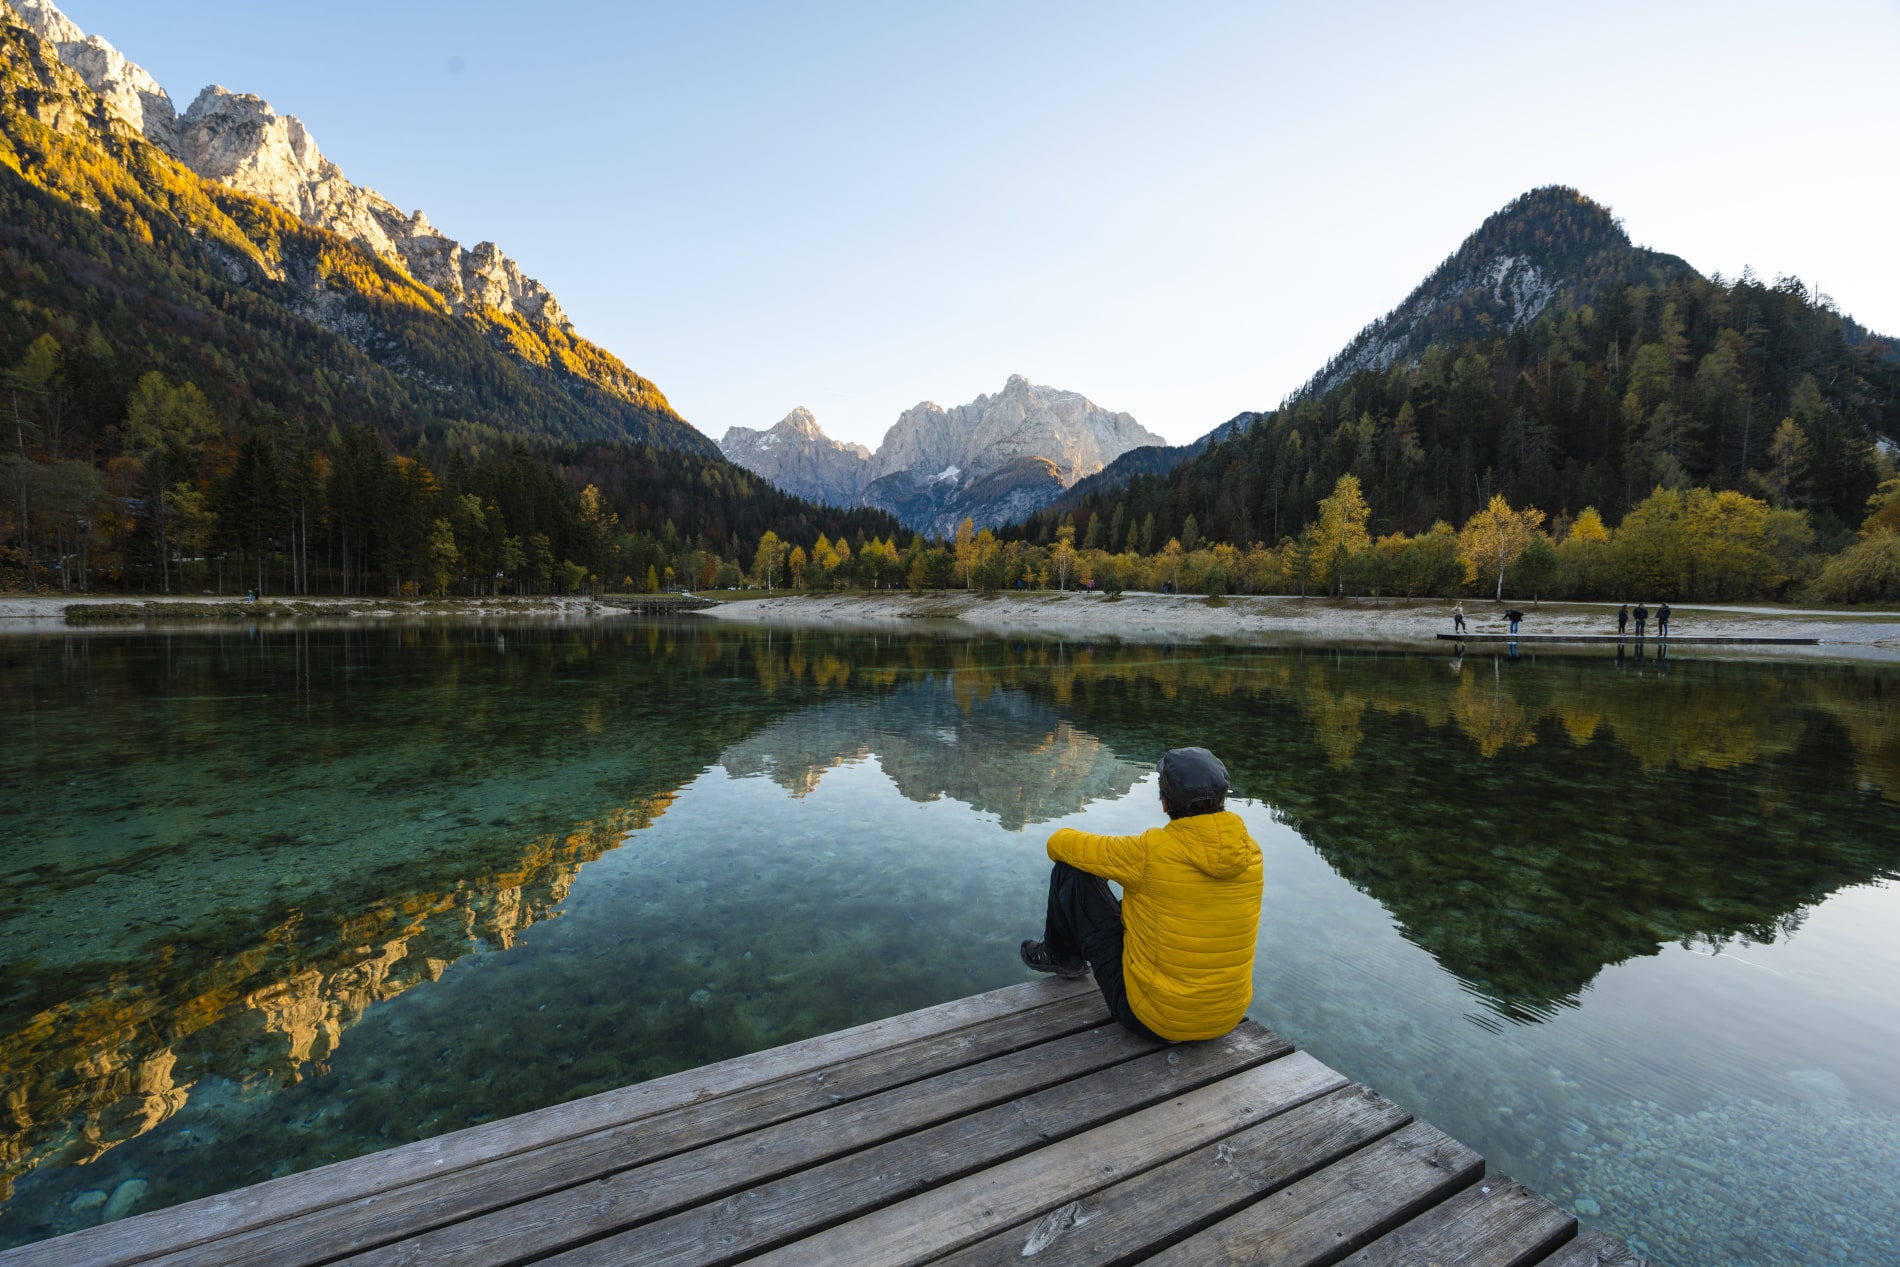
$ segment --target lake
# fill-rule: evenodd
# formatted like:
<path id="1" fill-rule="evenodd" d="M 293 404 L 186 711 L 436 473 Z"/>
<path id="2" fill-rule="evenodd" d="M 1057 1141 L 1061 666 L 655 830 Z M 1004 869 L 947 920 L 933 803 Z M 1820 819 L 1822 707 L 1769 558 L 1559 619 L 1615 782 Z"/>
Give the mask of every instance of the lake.
<path id="1" fill-rule="evenodd" d="M 0 1244 L 9 1246 L 1025 979 L 1015 946 L 1039 929 L 1050 830 L 1134 831 L 1160 821 L 1152 764 L 1166 747 L 1202 743 L 1224 758 L 1267 867 L 1253 1017 L 1481 1151 L 1491 1163 L 1674 1266 L 1900 1262 L 1891 1180 L 1900 1170 L 1900 891 L 1900 671 L 1861 665 L 1671 655 L 1443 653 L 749 629 L 688 622 L 386 624 L 273 631 L 41 633 L 0 636 Z"/>

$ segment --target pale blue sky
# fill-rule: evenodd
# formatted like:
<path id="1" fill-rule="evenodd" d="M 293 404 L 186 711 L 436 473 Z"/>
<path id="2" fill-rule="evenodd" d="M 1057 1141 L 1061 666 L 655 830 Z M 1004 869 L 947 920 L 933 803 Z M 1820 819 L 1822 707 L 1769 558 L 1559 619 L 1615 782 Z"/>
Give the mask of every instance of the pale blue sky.
<path id="1" fill-rule="evenodd" d="M 990 4 L 510 4 L 343 0 L 299 6 L 218 0 L 69 0 L 67 14 L 146 67 L 184 108 L 206 82 L 256 93 L 303 122 L 344 171 L 466 243 L 492 239 L 556 292 L 581 331 L 657 382 L 687 419 L 717 439 L 729 425 L 767 426 L 804 403 L 831 435 L 874 446 L 900 411 L 926 398 L 949 406 L 999 388 L 1011 372 L 1079 391 L 1179 442 L 1245 409 L 1276 405 L 1369 320 L 1388 310 L 1492 211 L 1526 188 L 1566 182 L 1614 208 L 1638 242 L 1681 255 L 1704 272 L 1801 275 L 1873 329 L 1900 335 L 1899 6 L 1889 0 L 1811 0 L 1796 4 Z"/>

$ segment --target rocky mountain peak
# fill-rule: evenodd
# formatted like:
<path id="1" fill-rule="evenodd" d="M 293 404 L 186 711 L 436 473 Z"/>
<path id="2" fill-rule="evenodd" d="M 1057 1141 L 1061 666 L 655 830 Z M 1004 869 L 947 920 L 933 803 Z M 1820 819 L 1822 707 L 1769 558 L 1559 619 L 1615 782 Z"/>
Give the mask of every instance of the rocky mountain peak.
<path id="1" fill-rule="evenodd" d="M 1519 329 L 1546 313 L 1592 302 L 1603 290 L 1618 283 L 1663 282 L 1689 267 L 1682 259 L 1633 246 L 1627 233 L 1608 208 L 1568 186 L 1548 186 L 1526 192 L 1493 214 L 1395 309 L 1366 327 L 1301 390 L 1301 395 L 1320 395 L 1358 372 L 1416 359 L 1433 341 L 1472 338 Z"/>
<path id="2" fill-rule="evenodd" d="M 846 507 L 861 505 L 871 451 L 861 445 L 840 443 L 826 435 L 809 409 L 799 405 L 768 430 L 730 427 L 719 446 L 728 459 L 764 477 L 781 489 L 817 502 Z"/>
<path id="3" fill-rule="evenodd" d="M 874 505 L 891 511 L 911 527 L 937 532 L 966 514 L 986 525 L 1017 518 L 1052 501 L 1066 488 L 1133 448 L 1164 443 L 1127 414 L 1104 410 L 1079 393 L 1040 385 L 1020 374 L 1011 374 L 1001 390 L 949 410 L 927 399 L 900 414 L 875 453 L 860 445 L 845 445 L 826 437 L 809 411 L 800 406 L 767 431 L 734 426 L 722 439 L 720 449 L 731 460 L 799 496 L 839 506 Z"/>
<path id="4" fill-rule="evenodd" d="M 99 35 L 87 35 L 48 0 L 19 0 L 15 7 L 29 29 L 54 46 L 60 60 L 75 70 L 107 102 L 109 108 L 153 140 L 169 137 L 176 113 L 172 100 L 154 78 Z"/>
<path id="5" fill-rule="evenodd" d="M 321 151 L 305 125 L 295 115 L 280 115 L 258 95 L 235 93 L 215 84 L 204 89 L 181 117 L 168 94 L 153 78 L 98 35 L 87 36 L 49 0 L 19 0 L 16 7 L 30 29 L 54 46 L 59 55 L 123 119 L 198 174 L 278 206 L 308 224 L 338 233 L 439 292 L 457 314 L 476 306 L 541 319 L 566 331 L 573 329 L 555 297 L 489 241 L 468 250 L 430 225 L 421 211 L 405 214 L 376 191 L 355 185 Z"/>

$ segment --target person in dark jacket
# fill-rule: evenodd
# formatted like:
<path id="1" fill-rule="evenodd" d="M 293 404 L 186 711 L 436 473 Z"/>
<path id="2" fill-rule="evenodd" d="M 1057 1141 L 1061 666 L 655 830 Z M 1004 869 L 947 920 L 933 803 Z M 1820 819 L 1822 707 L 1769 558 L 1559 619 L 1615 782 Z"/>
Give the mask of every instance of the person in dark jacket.
<path id="1" fill-rule="evenodd" d="M 1514 636 L 1519 633 L 1519 625 L 1524 615 L 1519 609 L 1509 609 L 1504 613 L 1509 625 L 1509 633 Z"/>
<path id="2" fill-rule="evenodd" d="M 1639 602 L 1633 613 L 1636 629 L 1636 636 L 1640 638 L 1644 637 L 1649 613 L 1648 609 L 1645 604 Z"/>
<path id="3" fill-rule="evenodd" d="M 1625 603 L 1620 607 L 1617 617 L 1619 639 L 1625 635 L 1630 616 L 1629 606 Z"/>
<path id="4" fill-rule="evenodd" d="M 1668 604 L 1665 602 L 1660 604 L 1655 614 L 1659 637 L 1666 638 L 1668 634 L 1668 628 L 1671 610 Z"/>

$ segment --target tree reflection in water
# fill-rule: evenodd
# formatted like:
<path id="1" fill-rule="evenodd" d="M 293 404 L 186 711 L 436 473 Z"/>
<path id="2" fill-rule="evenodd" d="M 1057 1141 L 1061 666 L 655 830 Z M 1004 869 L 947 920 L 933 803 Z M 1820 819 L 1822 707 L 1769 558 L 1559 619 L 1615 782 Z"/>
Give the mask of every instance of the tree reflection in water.
<path id="1" fill-rule="evenodd" d="M 1785 939 L 1812 903 L 1900 868 L 1900 715 L 1893 672 L 1859 666 L 1673 659 L 1665 676 L 1605 656 L 1443 657 L 731 629 L 710 624 L 306 629 L 274 634 L 33 636 L 0 641 L 0 706 L 19 738 L 0 752 L 0 957 L 0 1181 L 98 1158 L 174 1117 L 201 1084 L 255 1097 L 320 1077 L 367 1012 L 559 913 L 580 869 L 647 829 L 711 765 L 809 796 L 836 769 L 874 764 L 901 798 L 976 811 L 975 831 L 1017 833 L 1126 798 L 1165 747 L 1201 742 L 1225 757 L 1239 795 L 1263 801 L 1499 1018 L 1531 1022 L 1573 1003 L 1605 967 L 1678 943 Z M 651 1050 L 528 1091 L 547 1103 L 669 1067 Z M 693 1060 L 798 1037 L 799 1020 L 705 1036 Z M 392 1122 L 385 1143 L 462 1123 Z M 922 1006 L 943 978 L 878 1004 Z M 986 915 L 1012 936 L 1015 912 Z"/>

